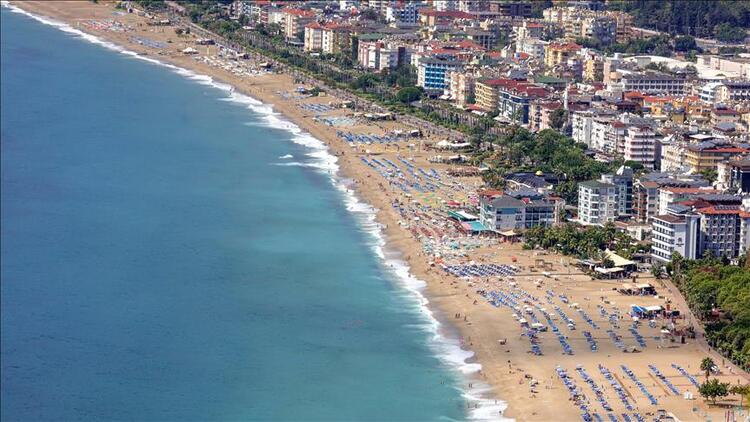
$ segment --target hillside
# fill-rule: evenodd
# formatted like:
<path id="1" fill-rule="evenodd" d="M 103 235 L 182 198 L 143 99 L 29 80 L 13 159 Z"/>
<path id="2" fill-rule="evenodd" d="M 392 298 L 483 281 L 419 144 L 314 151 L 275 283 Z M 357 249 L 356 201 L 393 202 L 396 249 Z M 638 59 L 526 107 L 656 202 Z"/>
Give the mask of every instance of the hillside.
<path id="1" fill-rule="evenodd" d="M 608 10 L 618 10 L 627 12 L 634 15 L 634 26 L 675 34 L 688 35 L 704 38 L 715 38 L 727 42 L 738 42 L 744 39 L 746 30 L 750 27 L 750 0 L 665 0 L 661 1 L 645 0 L 612 0 L 607 3 Z"/>

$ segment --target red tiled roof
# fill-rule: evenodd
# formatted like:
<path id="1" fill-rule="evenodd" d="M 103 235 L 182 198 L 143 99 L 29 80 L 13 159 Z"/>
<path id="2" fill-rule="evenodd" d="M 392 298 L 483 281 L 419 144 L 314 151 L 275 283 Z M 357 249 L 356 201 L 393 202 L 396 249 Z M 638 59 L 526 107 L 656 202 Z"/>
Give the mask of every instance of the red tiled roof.
<path id="1" fill-rule="evenodd" d="M 308 17 L 314 17 L 315 13 L 314 12 L 309 10 L 295 9 L 291 8 L 293 9 L 283 9 L 283 13 L 292 15 Z"/>
<path id="2" fill-rule="evenodd" d="M 479 196 L 482 197 L 492 197 L 499 196 L 503 195 L 504 192 L 501 190 L 497 190 L 490 189 L 479 192 Z"/>
<path id="3" fill-rule="evenodd" d="M 581 49 L 581 46 L 575 43 L 564 43 L 552 42 L 547 46 L 551 49 L 560 50 L 573 51 L 577 51 Z"/>
<path id="4" fill-rule="evenodd" d="M 712 207 L 702 208 L 696 211 L 702 214 L 716 215 L 720 215 L 739 214 L 741 211 L 738 205 L 736 208 L 734 207 L 723 206 L 720 208 L 713 206 Z"/>
<path id="5" fill-rule="evenodd" d="M 440 11 L 433 9 L 420 9 L 419 12 L 420 15 L 428 16 L 441 17 L 446 17 L 456 19 L 473 19 L 476 17 L 473 15 L 465 12 L 452 10 L 450 11 Z"/>
<path id="6" fill-rule="evenodd" d="M 343 29 L 350 29 L 353 28 L 349 25 L 341 23 L 335 22 L 329 22 L 324 25 L 324 29 L 330 30 Z"/>
<path id="7" fill-rule="evenodd" d="M 694 188 L 686 187 L 665 187 L 661 189 L 668 191 L 679 194 L 692 194 L 703 193 L 708 194 L 719 193 L 718 191 L 711 189 Z"/>
<path id="8" fill-rule="evenodd" d="M 455 45 L 456 47 L 465 49 L 484 50 L 484 48 L 480 45 L 472 40 L 467 39 L 459 41 Z"/>
<path id="9" fill-rule="evenodd" d="M 497 79 L 493 79 L 482 81 L 483 84 L 496 87 L 510 91 L 526 94 L 528 96 L 543 97 L 550 93 L 546 88 L 524 81 L 519 81 L 503 78 L 499 78 Z"/>
<path id="10" fill-rule="evenodd" d="M 712 112 L 713 114 L 722 115 L 736 115 L 740 114 L 735 110 L 729 109 L 713 109 Z"/>
<path id="11" fill-rule="evenodd" d="M 316 29 L 323 29 L 323 27 L 320 23 L 316 22 L 313 22 L 305 26 L 305 28 Z"/>

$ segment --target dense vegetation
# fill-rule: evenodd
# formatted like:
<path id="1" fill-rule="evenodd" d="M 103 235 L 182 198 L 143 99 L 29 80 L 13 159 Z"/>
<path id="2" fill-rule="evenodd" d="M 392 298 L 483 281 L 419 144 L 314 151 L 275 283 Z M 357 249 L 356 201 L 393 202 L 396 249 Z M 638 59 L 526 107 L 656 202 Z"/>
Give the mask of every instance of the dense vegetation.
<path id="1" fill-rule="evenodd" d="M 477 162 L 485 163 L 490 167 L 490 171 L 484 173 L 485 181 L 494 187 L 502 187 L 505 178 L 508 173 L 541 171 L 559 176 L 563 180 L 555 187 L 556 193 L 572 204 L 577 203 L 577 183 L 597 178 L 601 175 L 615 170 L 623 163 L 619 162 L 604 163 L 597 161 L 585 154 L 586 145 L 576 143 L 573 139 L 554 130 L 544 130 L 535 134 L 523 128 L 513 127 L 504 135 L 499 137 L 483 134 L 472 135 L 471 142 L 477 145 L 492 143 L 486 149 L 479 152 L 474 158 Z"/>
<path id="2" fill-rule="evenodd" d="M 745 31 L 750 25 L 750 0 L 664 0 L 660 1 L 648 0 L 613 0 L 608 3 L 608 9 L 624 11 L 634 15 L 634 26 L 658 30 L 671 34 L 690 35 L 705 38 L 715 37 L 722 41 L 741 42 L 745 37 Z"/>
<path id="3" fill-rule="evenodd" d="M 567 255 L 583 259 L 604 259 L 603 250 L 609 249 L 626 258 L 631 258 L 635 252 L 648 252 L 648 247 L 639 244 L 626 234 L 615 229 L 614 225 L 608 224 L 603 227 L 594 226 L 582 227 L 570 224 L 553 227 L 537 227 L 527 230 L 524 234 L 525 243 L 524 247 L 529 249 L 540 248 L 551 250 Z"/>
<path id="4" fill-rule="evenodd" d="M 721 353 L 745 369 L 750 369 L 750 269 L 746 266 L 744 257 L 740 266 L 729 266 L 726 261 L 710 257 L 698 260 L 689 261 L 675 255 L 671 264 L 667 264 L 667 271 L 684 296 L 696 316 L 704 321 L 708 342 Z M 711 311 L 715 308 L 724 312 L 724 316 L 719 319 L 714 318 Z"/>

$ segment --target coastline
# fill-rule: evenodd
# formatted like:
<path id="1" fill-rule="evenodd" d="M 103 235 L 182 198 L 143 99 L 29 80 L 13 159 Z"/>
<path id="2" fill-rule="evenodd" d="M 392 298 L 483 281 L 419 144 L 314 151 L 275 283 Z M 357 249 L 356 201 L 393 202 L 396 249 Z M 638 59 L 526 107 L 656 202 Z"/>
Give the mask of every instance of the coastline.
<path id="1" fill-rule="evenodd" d="M 183 63 L 163 58 L 154 58 L 137 51 L 137 47 L 106 38 L 100 33 L 94 33 L 74 27 L 63 19 L 45 14 L 22 2 L 3 2 L 1 6 L 26 15 L 40 22 L 122 54 L 164 67 L 198 83 L 227 92 L 227 100 L 241 104 L 270 120 L 269 126 L 286 130 L 294 135 L 293 142 L 303 146 L 312 152 L 305 155 L 318 163 L 302 164 L 328 173 L 334 188 L 340 192 L 346 208 L 357 220 L 361 230 L 374 242 L 373 251 L 379 258 L 383 270 L 389 273 L 403 294 L 408 296 L 424 319 L 425 331 L 431 337 L 429 346 L 434 349 L 436 357 L 453 370 L 464 384 L 461 388 L 461 395 L 467 400 L 467 415 L 474 420 L 513 420 L 504 417 L 508 403 L 496 395 L 495 388 L 480 377 L 482 367 L 474 351 L 461 342 L 463 332 L 459 324 L 454 324 L 446 317 L 447 311 L 433 304 L 428 293 L 429 282 L 422 280 L 429 272 L 415 273 L 409 254 L 413 252 L 404 243 L 410 240 L 397 227 L 397 221 L 384 213 L 377 206 L 378 198 L 361 182 L 361 170 L 356 161 L 350 158 L 342 160 L 348 148 L 342 141 L 321 130 L 320 126 L 294 110 L 279 103 L 278 99 L 263 89 L 250 89 L 217 72 L 203 71 L 187 66 Z M 324 156 L 316 156 L 315 152 L 324 152 Z"/>
<path id="2" fill-rule="evenodd" d="M 399 217 L 391 208 L 392 195 L 374 185 L 377 174 L 364 166 L 350 146 L 335 135 L 335 129 L 314 121 L 311 114 L 297 107 L 295 103 L 275 94 L 279 89 L 292 90 L 296 85 L 290 76 L 273 74 L 242 79 L 225 70 L 212 67 L 181 54 L 157 55 L 146 47 L 128 40 L 126 34 L 79 28 L 81 20 L 111 18 L 113 10 L 110 6 L 87 3 L 13 2 L 13 5 L 33 14 L 47 17 L 70 27 L 67 32 L 84 33 L 86 39 L 131 56 L 167 67 L 181 75 L 229 92 L 228 101 L 240 102 L 263 113 L 271 126 L 293 131 L 296 142 L 312 149 L 307 158 L 317 160 L 311 166 L 330 174 L 335 187 L 342 193 L 347 209 L 362 221 L 361 229 L 375 240 L 374 250 L 399 281 L 414 299 L 428 322 L 432 320 L 436 346 L 453 348 L 453 359 L 449 364 L 465 377 L 464 395 L 473 403 L 482 404 L 478 409 L 469 409 L 468 414 L 479 419 L 497 418 L 499 409 L 503 409 L 503 415 L 523 420 L 581 420 L 577 408 L 569 403 L 558 406 L 569 398 L 567 392 L 554 374 L 555 365 L 564 365 L 571 371 L 576 364 L 587 364 L 591 373 L 600 362 L 615 368 L 619 362 L 628 362 L 639 372 L 638 366 L 652 361 L 665 368 L 678 357 L 694 362 L 702 351 L 696 344 L 670 352 L 653 353 L 654 349 L 646 350 L 640 356 L 616 354 L 613 345 L 600 345 L 600 354 L 582 353 L 573 357 L 550 354 L 537 358 L 528 354 L 528 340 L 516 337 L 517 325 L 508 312 L 491 307 L 476 291 L 483 283 L 460 281 L 428 263 L 420 243 L 399 225 Z M 604 289 L 611 290 L 612 283 L 591 281 L 588 277 L 572 274 L 563 257 L 546 255 L 555 265 L 555 269 L 571 286 L 560 287 L 571 291 L 570 296 L 582 301 Z M 502 245 L 493 262 L 511 263 L 511 258 L 531 263 L 539 256 L 514 245 Z M 692 404 L 671 398 L 654 383 L 652 387 L 666 403 L 665 407 L 679 407 L 685 412 L 679 414 L 682 420 L 699 420 L 687 410 Z M 543 395 L 532 395 L 523 384 L 530 375 L 544 383 Z M 440 331 L 459 332 L 457 340 L 441 344 Z M 586 350 L 586 342 L 571 340 L 576 351 Z M 552 349 L 557 339 L 543 341 L 544 351 Z M 533 290 L 533 276 L 521 282 Z M 508 346 L 498 347 L 497 339 L 507 338 Z M 448 318 L 451 313 L 461 315 L 464 320 Z M 167 35 L 153 32 L 155 39 Z M 635 387 L 627 386 L 631 393 L 637 394 Z M 641 370 L 641 376 L 651 375 Z"/>

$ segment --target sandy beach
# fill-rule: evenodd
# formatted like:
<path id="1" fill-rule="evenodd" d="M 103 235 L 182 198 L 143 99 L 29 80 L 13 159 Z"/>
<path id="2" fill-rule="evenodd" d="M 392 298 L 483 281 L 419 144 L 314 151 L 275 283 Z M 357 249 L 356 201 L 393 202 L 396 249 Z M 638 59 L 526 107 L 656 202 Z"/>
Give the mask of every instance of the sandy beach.
<path id="1" fill-rule="evenodd" d="M 457 166 L 444 162 L 451 153 L 433 148 L 443 137 L 425 130 L 424 137 L 408 137 L 409 132 L 423 128 L 392 120 L 373 120 L 360 111 L 342 107 L 342 100 L 331 95 L 307 96 L 299 88 L 313 88 L 296 82 L 292 76 L 262 69 L 260 57 L 243 60 L 224 56 L 217 45 L 198 45 L 196 34 L 178 35 L 173 25 L 151 26 L 147 18 L 115 9 L 112 3 L 70 2 L 11 2 L 15 5 L 34 14 L 46 16 L 140 54 L 211 77 L 269 105 L 311 135 L 325 142 L 338 160 L 342 177 L 350 180 L 359 197 L 379 210 L 378 219 L 385 229 L 388 248 L 399 252 L 411 267 L 411 274 L 427 283 L 425 293 L 438 319 L 456 328 L 465 347 L 474 353 L 483 370 L 466 378 L 468 392 L 484 382 L 493 388 L 484 401 L 472 404 L 477 407 L 497 399 L 508 403 L 504 416 L 521 420 L 546 421 L 579 420 L 583 405 L 606 419 L 606 414 L 651 415 L 663 409 L 685 421 L 723 418 L 725 409 L 706 406 L 694 383 L 705 380 L 698 366 L 709 351 L 701 339 L 666 339 L 660 331 L 667 321 L 633 323 L 628 314 L 631 303 L 643 306 L 668 304 L 686 314 L 684 302 L 674 295 L 672 286 L 641 274 L 638 283 L 653 283 L 658 296 L 627 296 L 617 291 L 623 280 L 595 281 L 572 265 L 572 259 L 539 251 L 523 250 L 519 243 L 504 243 L 496 238 L 469 236 L 447 218 L 448 204 L 475 204 L 482 180 L 475 176 L 455 176 Z M 491 264 L 517 270 L 504 276 L 457 277 L 442 269 L 442 264 L 471 269 L 470 265 Z M 711 354 L 721 368 L 720 380 L 734 384 L 749 381 L 748 375 Z M 550 328 L 532 339 L 519 321 L 526 317 Z M 563 369 L 584 395 L 573 399 L 557 368 Z M 739 398 L 731 396 L 724 401 L 730 406 L 739 403 Z M 678 327 L 690 325 L 690 318 L 677 320 Z M 532 354 L 533 343 L 542 354 Z M 189 54 L 182 52 L 189 47 L 196 51 Z M 634 347 L 638 353 L 625 353 Z"/>

